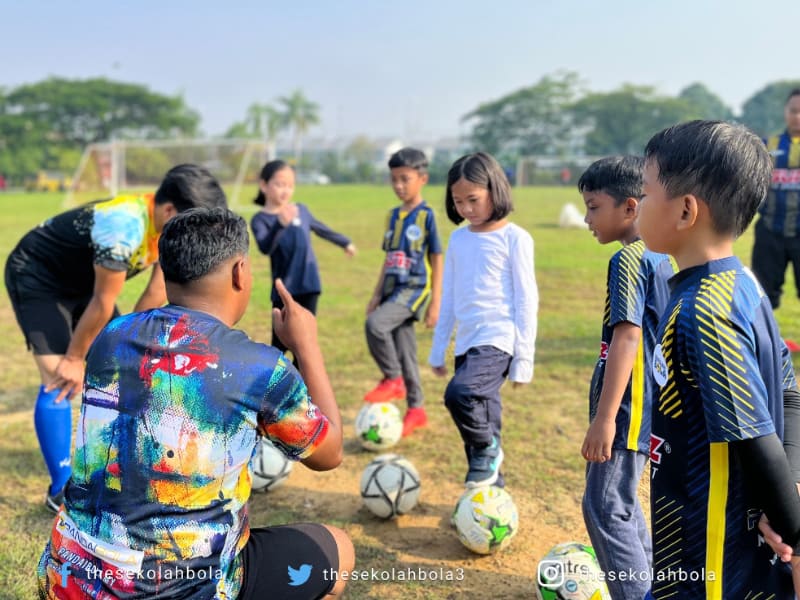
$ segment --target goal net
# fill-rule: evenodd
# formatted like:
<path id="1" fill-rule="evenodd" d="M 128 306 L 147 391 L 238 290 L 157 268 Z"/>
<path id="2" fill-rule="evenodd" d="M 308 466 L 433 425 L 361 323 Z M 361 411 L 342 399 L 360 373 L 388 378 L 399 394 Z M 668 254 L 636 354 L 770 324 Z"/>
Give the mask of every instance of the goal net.
<path id="1" fill-rule="evenodd" d="M 531 156 L 521 157 L 517 162 L 514 178 L 515 185 L 526 186 L 539 185 L 546 186 L 563 185 L 574 186 L 585 169 L 601 157 L 572 155 L 556 156 Z"/>
<path id="2" fill-rule="evenodd" d="M 261 167 L 267 158 L 268 148 L 266 143 L 253 140 L 229 139 L 225 140 L 124 140 L 91 144 L 85 149 L 64 202 L 67 207 L 89 200 L 120 193 L 146 190 L 155 191 L 168 170 L 177 164 L 192 163 L 206 167 L 225 188 L 230 206 L 235 207 L 245 203 L 246 199 L 242 197 L 244 186 L 253 186 L 257 183 Z"/>

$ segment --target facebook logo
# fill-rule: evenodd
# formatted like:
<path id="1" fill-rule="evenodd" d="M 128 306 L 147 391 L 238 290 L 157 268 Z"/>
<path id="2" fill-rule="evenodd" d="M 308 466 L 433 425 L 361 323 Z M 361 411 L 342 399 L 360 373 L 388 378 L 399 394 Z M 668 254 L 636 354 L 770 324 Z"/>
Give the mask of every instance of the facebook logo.
<path id="1" fill-rule="evenodd" d="M 62 563 L 60 567 L 61 581 L 61 587 L 66 589 L 68 580 L 70 573 L 70 565 L 67 563 Z"/>

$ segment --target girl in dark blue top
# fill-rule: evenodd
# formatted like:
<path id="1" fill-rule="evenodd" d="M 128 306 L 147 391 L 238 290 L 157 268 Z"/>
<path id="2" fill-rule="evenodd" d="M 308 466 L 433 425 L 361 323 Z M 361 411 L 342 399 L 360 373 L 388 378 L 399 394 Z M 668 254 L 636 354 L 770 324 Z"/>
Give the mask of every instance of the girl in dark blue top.
<path id="1" fill-rule="evenodd" d="M 272 307 L 283 308 L 283 304 L 274 287 L 275 280 L 279 277 L 297 302 L 315 314 L 321 287 L 318 265 L 312 246 L 310 235 L 311 231 L 323 238 L 343 248 L 348 257 L 356 254 L 356 247 L 347 237 L 334 231 L 314 217 L 305 205 L 291 202 L 295 187 L 295 174 L 293 168 L 282 160 L 274 160 L 267 163 L 260 172 L 259 193 L 253 202 L 263 207 L 251 220 L 251 227 L 259 249 L 270 257 L 273 285 L 271 295 Z M 285 353 L 286 348 L 272 330 L 272 345 Z"/>

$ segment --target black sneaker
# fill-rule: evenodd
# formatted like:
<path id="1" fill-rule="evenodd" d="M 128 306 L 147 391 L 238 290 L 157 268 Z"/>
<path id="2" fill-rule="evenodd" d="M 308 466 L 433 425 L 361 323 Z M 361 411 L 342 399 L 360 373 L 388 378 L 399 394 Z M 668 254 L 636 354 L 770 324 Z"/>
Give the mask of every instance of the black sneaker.
<path id="1" fill-rule="evenodd" d="M 51 495 L 48 487 L 48 491 L 46 494 L 45 505 L 47 509 L 54 513 L 58 513 L 62 504 L 64 500 L 64 488 L 62 488 L 57 494 Z"/>
<path id="2" fill-rule="evenodd" d="M 493 438 L 491 444 L 485 447 L 472 447 L 469 456 L 469 470 L 465 480 L 465 484 L 468 488 L 491 485 L 497 481 L 500 467 L 502 463 L 504 456 L 502 449 L 499 445 L 496 438 Z"/>

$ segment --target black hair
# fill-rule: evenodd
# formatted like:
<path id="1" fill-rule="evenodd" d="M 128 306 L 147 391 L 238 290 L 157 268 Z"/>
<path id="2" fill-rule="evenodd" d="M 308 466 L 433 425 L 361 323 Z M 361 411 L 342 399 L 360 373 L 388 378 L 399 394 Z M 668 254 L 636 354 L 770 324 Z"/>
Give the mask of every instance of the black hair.
<path id="1" fill-rule="evenodd" d="M 423 175 L 428 173 L 429 162 L 423 151 L 410 147 L 404 147 L 390 156 L 388 164 L 389 169 L 404 167 L 408 167 L 416 170 L 419 174 Z"/>
<path id="2" fill-rule="evenodd" d="M 620 205 L 628 198 L 640 199 L 642 195 L 644 158 L 635 156 L 610 156 L 598 160 L 591 164 L 584 172 L 579 179 L 577 185 L 579 192 L 599 192 L 607 194 L 613 198 L 616 206 Z"/>
<path id="3" fill-rule="evenodd" d="M 217 179 L 204 167 L 193 164 L 181 164 L 169 169 L 155 194 L 155 204 L 160 205 L 168 202 L 173 204 L 179 213 L 195 207 L 202 207 L 211 208 L 228 206 L 225 194 Z"/>
<path id="4" fill-rule="evenodd" d="M 690 193 L 708 205 L 714 230 L 720 234 L 741 235 L 750 223 L 759 205 L 765 197 L 771 182 L 771 161 L 766 147 L 758 136 L 743 126 L 719 121 L 706 121 L 696 120 L 673 126 L 658 133 L 650 139 L 645 149 L 645 161 L 657 165 L 659 172 L 658 179 L 670 198 Z"/>
<path id="5" fill-rule="evenodd" d="M 159 258 L 165 281 L 180 284 L 186 284 L 201 278 L 212 272 L 228 260 L 234 257 L 247 254 L 249 242 L 247 225 L 244 219 L 225 207 L 209 208 L 202 207 L 188 210 L 171 218 L 165 225 L 158 242 Z"/>
<path id="6" fill-rule="evenodd" d="M 800 96 L 800 88 L 793 88 L 789 93 L 786 99 L 785 104 L 788 104 L 791 99 L 796 96 Z"/>
<path id="7" fill-rule="evenodd" d="M 268 162 L 265 164 L 260 173 L 259 178 L 267 184 L 273 176 L 278 172 L 286 168 L 293 169 L 293 167 L 283 160 L 276 159 Z M 262 190 L 259 188 L 258 194 L 253 201 L 256 205 L 263 206 L 266 204 L 266 198 Z"/>
<path id="8" fill-rule="evenodd" d="M 448 218 L 455 224 L 460 224 L 464 219 L 457 212 L 452 194 L 452 186 L 462 178 L 486 189 L 490 192 L 493 208 L 489 221 L 497 221 L 503 219 L 513 210 L 509 181 L 502 167 L 491 155 L 481 152 L 466 155 L 456 160 L 449 170 L 447 178 L 445 205 Z"/>

